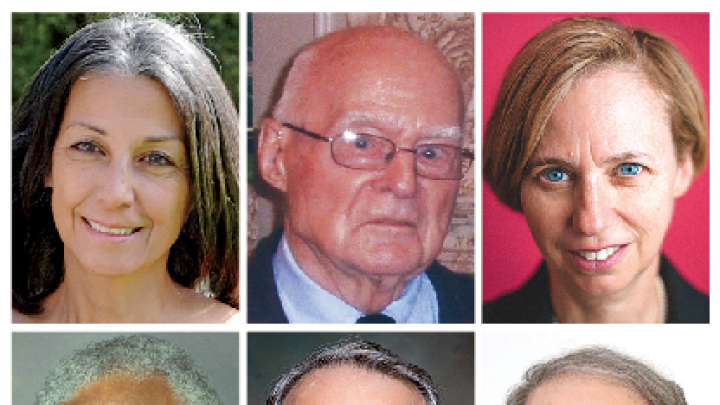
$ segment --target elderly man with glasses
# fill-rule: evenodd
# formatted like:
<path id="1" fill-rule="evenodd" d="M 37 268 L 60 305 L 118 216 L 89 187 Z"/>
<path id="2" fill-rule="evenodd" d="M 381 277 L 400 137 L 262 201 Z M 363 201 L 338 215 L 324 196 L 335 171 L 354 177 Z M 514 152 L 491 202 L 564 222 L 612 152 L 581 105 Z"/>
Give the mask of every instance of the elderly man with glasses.
<path id="1" fill-rule="evenodd" d="M 474 278 L 456 274 L 436 262 L 449 226 L 461 178 L 471 166 L 473 154 L 463 148 L 463 96 L 456 74 L 442 54 L 433 46 L 405 31 L 386 27 L 363 27 L 341 30 L 307 45 L 292 62 L 281 96 L 270 117 L 264 120 L 258 140 L 258 161 L 262 178 L 283 194 L 286 210 L 282 228 L 260 243 L 248 267 L 248 321 L 258 323 L 474 323 Z"/>

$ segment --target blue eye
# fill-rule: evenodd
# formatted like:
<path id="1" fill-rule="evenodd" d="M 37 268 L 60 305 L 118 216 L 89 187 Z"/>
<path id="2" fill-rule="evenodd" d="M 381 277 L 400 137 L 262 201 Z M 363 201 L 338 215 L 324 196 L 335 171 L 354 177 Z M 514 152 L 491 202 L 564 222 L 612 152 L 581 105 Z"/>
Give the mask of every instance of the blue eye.
<path id="1" fill-rule="evenodd" d="M 620 165 L 618 169 L 620 174 L 624 176 L 634 176 L 638 175 L 642 172 L 643 168 L 641 165 L 634 163 L 624 163 Z"/>
<path id="2" fill-rule="evenodd" d="M 547 180 L 551 182 L 557 182 L 569 180 L 569 176 L 567 173 L 560 169 L 550 169 L 543 173 L 543 177 Z"/>

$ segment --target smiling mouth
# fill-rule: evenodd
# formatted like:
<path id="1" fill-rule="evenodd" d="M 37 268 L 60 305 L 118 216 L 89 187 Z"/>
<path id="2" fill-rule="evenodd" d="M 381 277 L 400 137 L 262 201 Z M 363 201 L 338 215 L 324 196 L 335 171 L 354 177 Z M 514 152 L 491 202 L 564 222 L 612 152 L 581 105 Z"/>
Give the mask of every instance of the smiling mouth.
<path id="1" fill-rule="evenodd" d="M 597 250 L 584 250 L 572 252 L 588 261 L 602 261 L 607 259 L 619 250 L 621 246 L 614 246 L 603 249 Z"/>
<path id="2" fill-rule="evenodd" d="M 105 234 L 119 236 L 129 235 L 134 233 L 140 230 L 142 228 L 112 228 L 106 227 L 95 222 L 87 218 L 83 218 L 88 225 L 93 229 L 98 232 Z"/>

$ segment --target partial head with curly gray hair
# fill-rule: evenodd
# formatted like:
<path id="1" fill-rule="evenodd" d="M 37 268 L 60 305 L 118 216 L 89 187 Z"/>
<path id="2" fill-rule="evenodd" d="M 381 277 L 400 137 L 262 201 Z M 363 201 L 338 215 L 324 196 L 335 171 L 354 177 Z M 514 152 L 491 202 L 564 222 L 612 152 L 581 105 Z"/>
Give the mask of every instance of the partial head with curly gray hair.
<path id="1" fill-rule="evenodd" d="M 186 352 L 170 342 L 145 334 L 135 334 L 122 336 L 92 344 L 62 360 L 56 368 L 47 376 L 44 387 L 36 396 L 35 405 L 53 405 L 72 401 L 82 389 L 106 378 L 118 375 L 131 377 L 136 380 L 141 381 L 162 377 L 172 390 L 177 401 L 183 404 L 194 405 L 214 405 L 223 404 L 204 373 L 194 362 Z"/>
<path id="2" fill-rule="evenodd" d="M 627 388 L 649 405 L 661 404 L 666 405 L 687 405 L 682 388 L 674 382 L 663 377 L 646 365 L 635 359 L 604 347 L 589 347 L 577 350 L 560 357 L 532 366 L 525 374 L 522 382 L 511 391 L 506 403 L 508 405 L 528 405 L 531 394 L 542 385 L 566 376 L 597 377 L 613 384 Z"/>
<path id="3" fill-rule="evenodd" d="M 363 340 L 346 342 L 322 349 L 312 354 L 306 361 L 295 366 L 278 380 L 267 402 L 268 405 L 283 405 L 293 389 L 301 380 L 315 371 L 331 367 L 344 366 L 355 367 L 395 379 L 416 389 L 427 405 L 435 405 L 440 404 L 437 391 L 429 374 L 421 368 L 405 361 L 387 349 L 376 343 Z"/>

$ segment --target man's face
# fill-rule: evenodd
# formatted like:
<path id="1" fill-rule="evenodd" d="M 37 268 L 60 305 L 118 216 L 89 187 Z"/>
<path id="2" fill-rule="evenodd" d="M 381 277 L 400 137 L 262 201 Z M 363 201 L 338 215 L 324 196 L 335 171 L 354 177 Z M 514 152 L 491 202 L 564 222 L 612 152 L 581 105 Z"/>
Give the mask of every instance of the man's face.
<path id="1" fill-rule="evenodd" d="M 334 367 L 328 367 L 314 371 L 301 379 L 292 389 L 284 402 L 289 405 L 322 405 L 326 404 L 343 405 L 424 405 L 426 401 L 415 388 L 406 383 L 385 375 L 351 366 L 338 366 Z"/>
<path id="2" fill-rule="evenodd" d="M 387 276 L 391 278 L 409 279 L 425 270 L 440 251 L 454 207 L 459 181 L 427 179 L 416 175 L 413 154 L 399 152 L 386 169 L 372 171 L 351 169 L 339 165 L 333 160 L 330 144 L 284 128 L 283 135 L 289 137 L 283 155 L 287 178 L 285 190 L 288 202 L 286 234 L 300 266 L 307 271 L 313 267 L 372 277 Z M 461 100 L 449 71 L 425 53 L 412 50 L 398 52 L 390 45 L 376 44 L 371 51 L 338 55 L 317 77 L 322 77 L 307 95 L 304 119 L 292 123 L 332 139 L 347 130 L 385 137 L 401 148 L 411 148 L 420 143 L 440 143 L 461 146 Z"/>

